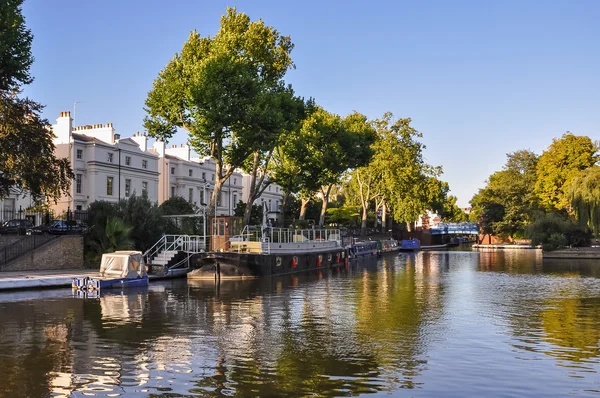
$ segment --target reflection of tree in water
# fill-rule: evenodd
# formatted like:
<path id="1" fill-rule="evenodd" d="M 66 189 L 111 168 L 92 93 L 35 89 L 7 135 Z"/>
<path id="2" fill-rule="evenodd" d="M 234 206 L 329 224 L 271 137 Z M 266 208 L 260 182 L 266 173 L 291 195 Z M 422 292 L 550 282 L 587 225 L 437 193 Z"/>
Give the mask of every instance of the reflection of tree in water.
<path id="1" fill-rule="evenodd" d="M 436 275 L 448 266 L 439 256 L 426 253 L 402 257 L 402 267 L 387 266 L 376 273 L 365 273 L 362 278 L 355 280 L 357 294 L 356 301 L 358 339 L 368 350 L 374 353 L 375 360 L 384 370 L 389 382 L 394 387 L 413 388 L 417 386 L 415 379 L 425 368 L 426 362 L 423 358 L 430 331 L 426 330 L 427 323 L 436 320 L 441 314 L 440 288 Z"/>
<path id="2" fill-rule="evenodd" d="M 0 396 L 15 397 L 37 397 L 48 396 L 52 391 L 51 385 L 54 373 L 71 371 L 73 351 L 69 343 L 73 333 L 73 318 L 81 313 L 81 308 L 75 301 L 69 302 L 70 306 L 65 305 L 64 301 L 50 301 L 33 305 L 28 302 L 19 302 L 6 305 L 0 305 L 0 333 Z"/>
<path id="3" fill-rule="evenodd" d="M 544 283 L 548 285 L 539 287 L 535 294 L 530 290 L 513 293 L 512 303 L 508 305 L 508 319 L 513 334 L 519 342 L 514 344 L 517 348 L 528 351 L 544 353 L 561 361 L 567 366 L 577 363 L 584 366 L 591 358 L 596 365 L 600 356 L 600 349 L 598 344 L 600 340 L 600 297 L 589 297 L 590 291 L 586 290 L 585 285 L 596 281 L 593 279 L 581 278 L 576 274 L 563 269 L 561 273 L 538 283 Z"/>
<path id="4" fill-rule="evenodd" d="M 315 394 L 322 396 L 336 396 L 377 391 L 380 387 L 374 381 L 378 373 L 378 366 L 371 355 L 363 351 L 352 337 L 352 332 L 333 323 L 335 312 L 330 308 L 346 301 L 339 290 L 329 288 L 331 280 L 323 280 L 325 287 L 316 292 L 304 286 L 297 290 L 283 290 L 285 296 L 278 301 L 276 310 L 272 310 L 273 303 L 262 302 L 262 318 L 258 319 L 251 332 L 239 338 L 245 340 L 243 346 L 228 339 L 220 340 L 218 350 L 227 361 L 226 370 L 221 359 L 215 373 L 201 378 L 196 384 L 198 388 L 190 391 L 209 396 L 234 393 L 241 396 L 257 395 L 266 396 L 281 396 Z M 284 284 L 295 284 L 296 277 L 291 277 Z M 231 306 L 227 309 L 235 313 Z"/>

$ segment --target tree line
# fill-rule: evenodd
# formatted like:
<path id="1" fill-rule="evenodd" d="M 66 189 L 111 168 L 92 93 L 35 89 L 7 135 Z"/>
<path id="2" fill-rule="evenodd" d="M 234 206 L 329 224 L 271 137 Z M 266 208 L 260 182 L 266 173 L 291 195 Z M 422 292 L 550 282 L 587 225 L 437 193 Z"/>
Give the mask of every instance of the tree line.
<path id="1" fill-rule="evenodd" d="M 174 56 L 156 78 L 145 102 L 146 117 L 144 123 L 149 135 L 166 142 L 181 128 L 188 133 L 190 146 L 201 155 L 213 158 L 216 163 L 215 185 L 207 211 L 212 211 L 220 189 L 236 168 L 241 168 L 251 176 L 249 197 L 244 213 L 245 225 L 250 222 L 254 202 L 270 184 L 276 183 L 283 188 L 283 208 L 287 207 L 292 196 L 297 196 L 301 203 L 298 219 L 305 220 L 307 205 L 318 195 L 321 206 L 317 224 L 325 225 L 332 190 L 342 189 L 350 204 L 362 207 L 362 229 L 366 228 L 367 212 L 390 214 L 398 222 L 414 222 L 426 209 L 445 210 L 450 217 L 462 218 L 454 197 L 448 197 L 449 185 L 439 180 L 443 169 L 425 164 L 422 153 L 424 146 L 417 140 L 422 136 L 410 125 L 411 119 L 395 119 L 390 112 L 373 121 L 357 111 L 343 117 L 332 113 L 317 104 L 313 98 L 306 99 L 296 95 L 292 87 L 284 81 L 285 73 L 295 67 L 291 55 L 294 45 L 289 37 L 260 20 L 254 21 L 234 8 L 228 8 L 221 19 L 219 31 L 213 36 L 204 37 L 193 30 L 181 51 Z"/>
<path id="2" fill-rule="evenodd" d="M 181 128 L 188 133 L 189 144 L 198 154 L 214 158 L 216 165 L 215 185 L 207 211 L 212 211 L 222 185 L 237 168 L 251 175 L 249 198 L 243 212 L 245 224 L 251 223 L 254 202 L 273 183 L 280 185 L 284 193 L 282 206 L 284 211 L 297 210 L 297 219 L 302 221 L 317 202 L 320 208 L 314 216 L 320 226 L 330 222 L 340 223 L 357 216 L 364 231 L 368 219 L 382 213 L 385 226 L 390 218 L 410 226 L 426 209 L 437 210 L 451 220 L 464 218 L 449 191 L 448 184 L 440 180 L 442 169 L 424 162 L 421 135 L 407 118 L 395 118 L 390 112 L 373 121 L 356 111 L 344 116 L 327 111 L 313 99 L 300 97 L 284 79 L 287 72 L 295 67 L 291 55 L 294 45 L 290 38 L 262 21 L 254 21 L 234 8 L 227 8 L 216 35 L 204 37 L 193 30 L 181 49 L 158 74 L 146 99 L 144 124 L 150 136 L 166 142 Z M 69 194 L 70 185 L 74 177 L 68 159 L 55 157 L 50 123 L 41 117 L 42 105 L 22 96 L 22 87 L 34 80 L 29 72 L 33 59 L 31 51 L 32 34 L 25 24 L 21 9 L 23 0 L 10 0 L 0 4 L 0 198 L 15 192 L 28 192 L 35 199 L 44 199 L 49 203 Z M 107 229 L 106 220 L 101 220 L 98 229 Z M 116 212 L 121 219 L 128 217 L 122 212 Z M 330 199 L 333 193 L 336 198 L 333 204 Z"/>
<path id="3" fill-rule="evenodd" d="M 526 237 L 531 238 L 535 244 L 544 244 L 547 249 L 557 248 L 568 245 L 578 245 L 586 244 L 593 233 L 597 234 L 600 230 L 600 167 L 597 163 L 600 158 L 598 144 L 586 136 L 578 136 L 567 131 L 561 138 L 556 138 L 540 156 L 529 150 L 521 150 L 507 154 L 507 160 L 502 170 L 493 173 L 488 179 L 485 186 L 471 199 L 472 211 L 470 215 L 471 219 L 479 222 L 484 233 L 493 234 L 503 239 L 510 239 Z"/>

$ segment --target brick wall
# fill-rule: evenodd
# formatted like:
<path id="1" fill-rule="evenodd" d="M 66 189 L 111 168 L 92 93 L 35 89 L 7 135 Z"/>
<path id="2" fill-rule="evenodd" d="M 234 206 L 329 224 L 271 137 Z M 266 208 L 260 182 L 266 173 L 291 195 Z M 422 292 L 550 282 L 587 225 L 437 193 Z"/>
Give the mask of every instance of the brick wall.
<path id="1" fill-rule="evenodd" d="M 26 238 L 26 236 L 12 235 L 4 235 L 0 236 L 0 248 L 10 245 L 18 241 Z"/>
<path id="2" fill-rule="evenodd" d="M 83 268 L 84 261 L 83 248 L 83 237 L 78 235 L 62 236 L 58 239 L 49 242 L 49 243 L 22 256 L 2 267 L 2 271 L 50 270 L 71 269 L 76 269 Z"/>

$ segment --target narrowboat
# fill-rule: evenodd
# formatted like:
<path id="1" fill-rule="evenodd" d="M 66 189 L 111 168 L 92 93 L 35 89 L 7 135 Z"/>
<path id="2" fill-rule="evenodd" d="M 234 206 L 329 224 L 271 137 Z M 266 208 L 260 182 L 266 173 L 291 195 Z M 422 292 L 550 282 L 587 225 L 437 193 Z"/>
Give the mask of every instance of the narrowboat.
<path id="1" fill-rule="evenodd" d="M 409 240 L 402 240 L 400 246 L 399 251 L 404 252 L 412 252 L 417 251 L 421 249 L 420 242 L 419 240 L 415 239 L 411 239 Z"/>

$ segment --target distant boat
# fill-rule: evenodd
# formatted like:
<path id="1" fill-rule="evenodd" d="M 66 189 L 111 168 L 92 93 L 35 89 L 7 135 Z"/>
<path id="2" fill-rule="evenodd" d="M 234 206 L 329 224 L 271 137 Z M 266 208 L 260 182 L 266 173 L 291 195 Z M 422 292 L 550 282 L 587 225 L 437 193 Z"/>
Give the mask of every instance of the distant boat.
<path id="1" fill-rule="evenodd" d="M 377 255 L 379 250 L 377 241 L 364 241 L 360 242 L 355 242 L 347 247 L 348 253 L 348 258 L 355 258 L 372 255 Z"/>
<path id="2" fill-rule="evenodd" d="M 386 239 L 384 240 L 380 240 L 378 243 L 378 248 L 379 254 L 384 254 L 396 252 L 401 249 L 401 245 L 397 240 L 393 239 Z"/>
<path id="3" fill-rule="evenodd" d="M 437 245 L 429 245 L 421 246 L 421 250 L 427 251 L 432 250 L 444 250 L 448 249 L 449 245 L 447 244 L 441 244 Z"/>
<path id="4" fill-rule="evenodd" d="M 412 239 L 408 240 L 402 240 L 400 246 L 399 251 L 404 252 L 412 252 L 417 251 L 421 249 L 420 241 L 416 239 Z"/>

